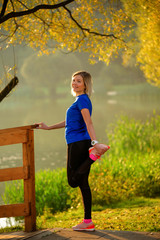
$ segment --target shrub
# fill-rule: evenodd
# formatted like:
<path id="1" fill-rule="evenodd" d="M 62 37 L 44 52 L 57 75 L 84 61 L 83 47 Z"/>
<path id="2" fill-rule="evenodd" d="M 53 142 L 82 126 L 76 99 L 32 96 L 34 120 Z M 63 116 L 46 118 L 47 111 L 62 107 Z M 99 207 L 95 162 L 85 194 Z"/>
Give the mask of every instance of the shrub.
<path id="1" fill-rule="evenodd" d="M 42 171 L 42 170 L 36 174 L 36 206 L 39 214 L 43 214 L 44 207 L 51 209 L 51 212 L 59 211 L 67 209 L 68 206 L 67 201 L 69 197 L 68 194 L 68 186 L 66 176 L 66 170 L 64 169 L 59 169 L 57 170 L 46 170 Z"/>
<path id="2" fill-rule="evenodd" d="M 66 170 L 64 169 L 57 169 L 57 170 L 50 171 L 52 170 L 47 170 L 41 171 L 36 173 L 35 185 L 36 197 L 36 207 L 37 215 L 41 215 L 46 207 L 50 209 L 52 213 L 63 210 L 67 209 L 70 205 L 67 203 L 69 196 L 68 186 L 66 176 Z M 5 192 L 3 196 L 3 201 L 7 204 L 20 203 L 24 201 L 23 181 L 15 181 L 14 182 L 7 184 L 6 185 Z"/>
<path id="3" fill-rule="evenodd" d="M 111 125 L 111 129 L 109 133 L 107 132 L 108 138 L 109 136 L 109 141 L 113 147 L 112 148 L 112 154 L 114 155 L 121 156 L 122 154 L 126 156 L 130 153 L 136 153 L 138 154 L 139 152 L 144 153 L 152 151 L 157 151 L 159 150 L 160 142 L 160 116 L 156 115 L 154 115 L 151 119 L 147 119 L 146 122 L 142 122 L 134 119 L 130 119 L 126 116 L 121 116 L 119 120 L 114 124 Z"/>

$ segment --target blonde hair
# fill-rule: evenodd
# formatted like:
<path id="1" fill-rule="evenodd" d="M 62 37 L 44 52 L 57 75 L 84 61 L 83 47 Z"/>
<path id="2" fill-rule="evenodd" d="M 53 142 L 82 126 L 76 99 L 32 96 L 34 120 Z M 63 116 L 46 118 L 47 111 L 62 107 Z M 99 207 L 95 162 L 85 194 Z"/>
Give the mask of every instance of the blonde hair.
<path id="1" fill-rule="evenodd" d="M 91 96 L 92 92 L 92 79 L 90 73 L 89 73 L 85 71 L 78 71 L 74 73 L 73 72 L 72 78 L 73 80 L 73 77 L 77 75 L 81 75 L 83 79 L 85 87 L 85 89 L 84 93 L 88 95 L 89 96 Z M 75 92 L 73 90 L 71 86 L 71 92 L 73 96 L 75 96 Z M 72 84 L 72 81 L 71 82 Z"/>

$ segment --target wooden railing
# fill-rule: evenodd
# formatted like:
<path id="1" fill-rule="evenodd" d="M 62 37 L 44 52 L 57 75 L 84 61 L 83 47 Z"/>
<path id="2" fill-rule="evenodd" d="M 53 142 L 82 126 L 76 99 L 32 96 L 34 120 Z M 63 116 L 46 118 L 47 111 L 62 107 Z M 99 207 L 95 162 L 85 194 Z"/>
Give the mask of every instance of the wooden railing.
<path id="1" fill-rule="evenodd" d="M 0 146 L 3 146 L 13 144 L 17 144 L 22 143 L 23 151 L 23 166 L 21 167 L 10 168 L 4 169 L 0 169 L 0 182 L 6 181 L 10 181 L 14 180 L 23 179 L 24 183 L 24 203 L 7 205 L 0 205 L 0 218 L 7 217 L 25 216 L 25 231 L 27 232 L 36 231 L 36 218 L 35 195 L 35 175 L 34 152 L 34 133 L 33 129 L 37 125 L 31 125 L 29 126 L 20 127 L 14 128 L 4 129 L 0 130 Z"/>

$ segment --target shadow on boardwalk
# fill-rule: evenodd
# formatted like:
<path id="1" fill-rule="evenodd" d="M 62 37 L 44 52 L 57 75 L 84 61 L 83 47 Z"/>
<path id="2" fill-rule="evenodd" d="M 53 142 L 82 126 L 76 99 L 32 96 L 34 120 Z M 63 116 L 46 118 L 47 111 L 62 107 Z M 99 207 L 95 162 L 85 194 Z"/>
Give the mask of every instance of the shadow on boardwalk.
<path id="1" fill-rule="evenodd" d="M 48 229 L 40 231 L 38 231 L 30 233 L 21 232 L 5 233 L 0 234 L 0 239 L 7 240 L 7 239 L 12 240 L 23 240 L 21 239 L 37 240 L 41 239 L 42 240 L 69 240 L 67 239 L 76 240 L 92 240 L 96 239 L 105 240 L 152 240 L 159 240 L 160 238 L 160 233 L 139 232 L 123 231 L 119 231 L 101 230 L 97 230 L 93 232 L 89 232 L 81 231 L 83 232 L 74 231 L 70 229 L 63 229 L 55 228 L 53 229 Z"/>

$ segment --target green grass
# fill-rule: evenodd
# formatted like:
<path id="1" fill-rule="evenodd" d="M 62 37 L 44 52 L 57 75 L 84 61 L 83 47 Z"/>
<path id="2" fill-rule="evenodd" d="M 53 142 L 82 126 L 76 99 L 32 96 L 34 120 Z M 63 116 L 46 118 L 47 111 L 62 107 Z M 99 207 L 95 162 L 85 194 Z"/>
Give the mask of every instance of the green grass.
<path id="1" fill-rule="evenodd" d="M 156 231 L 154 232 L 160 231 L 159 221 L 160 213 L 160 199 L 136 198 L 129 201 L 126 201 L 108 206 L 93 206 L 93 212 L 92 217 L 96 227 L 96 229 L 111 230 L 140 231 L 150 231 L 148 232 Z M 44 215 L 37 218 L 37 226 L 39 229 L 48 228 L 54 228 L 58 227 L 63 228 L 70 228 L 79 222 L 83 219 L 83 209 L 81 205 L 76 209 L 72 208 L 67 211 L 63 212 L 59 212 L 52 215 L 47 209 L 44 213 Z"/>
<path id="2" fill-rule="evenodd" d="M 12 232 L 24 231 L 24 227 L 22 225 L 18 225 L 17 223 L 17 226 L 11 227 L 7 227 L 0 229 L 0 233 L 9 232 L 7 233 Z"/>
<path id="3" fill-rule="evenodd" d="M 96 229 L 103 230 L 112 230 L 135 231 L 160 232 L 159 220 L 160 216 L 160 198 L 149 198 L 139 197 L 141 198 L 136 198 L 117 203 L 115 204 L 111 204 L 107 206 L 95 205 L 93 206 L 93 210 L 92 217 L 96 227 Z M 37 229 L 58 228 L 56 227 L 63 228 L 70 228 L 74 225 L 80 222 L 83 218 L 83 208 L 81 204 L 80 204 L 77 209 L 71 208 L 66 211 L 60 212 L 53 214 L 48 210 L 50 209 L 45 209 L 43 215 L 37 217 Z M 24 230 L 24 226 L 20 225 L 15 227 L 0 229 L 0 233 L 5 232 L 21 231 Z"/>

